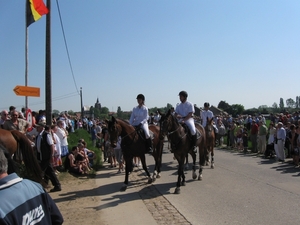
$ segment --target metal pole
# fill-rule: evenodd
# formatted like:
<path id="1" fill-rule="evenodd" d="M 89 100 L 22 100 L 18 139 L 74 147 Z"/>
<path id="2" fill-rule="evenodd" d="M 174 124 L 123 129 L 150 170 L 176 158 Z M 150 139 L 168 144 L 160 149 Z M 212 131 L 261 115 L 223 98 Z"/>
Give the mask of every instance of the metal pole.
<path id="1" fill-rule="evenodd" d="M 45 70 L 45 92 L 46 112 L 46 121 L 47 125 L 51 125 L 52 123 L 52 94 L 51 87 L 52 89 L 51 82 L 51 0 L 47 0 L 47 7 L 49 11 L 49 12 L 46 16 L 46 45 Z"/>
<path id="2" fill-rule="evenodd" d="M 29 4 L 27 0 L 26 2 L 25 9 L 25 30 L 26 28 L 25 33 L 25 86 L 28 86 L 28 35 L 27 18 L 27 9 L 28 5 L 26 4 Z M 27 111 L 28 108 L 28 98 L 29 97 L 25 96 L 25 107 Z"/>
<path id="3" fill-rule="evenodd" d="M 84 115 L 83 101 L 82 98 L 82 87 L 80 87 L 80 92 L 81 106 L 81 119 L 83 119 Z"/>

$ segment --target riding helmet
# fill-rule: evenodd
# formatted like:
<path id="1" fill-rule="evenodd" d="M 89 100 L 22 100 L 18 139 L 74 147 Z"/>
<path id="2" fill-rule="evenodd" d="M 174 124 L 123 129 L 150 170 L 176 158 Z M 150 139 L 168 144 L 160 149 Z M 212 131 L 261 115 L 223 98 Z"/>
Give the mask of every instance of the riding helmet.
<path id="1" fill-rule="evenodd" d="M 205 102 L 204 105 L 204 107 L 210 107 L 210 104 L 207 102 Z"/>
<path id="2" fill-rule="evenodd" d="M 143 99 L 141 100 L 145 101 L 145 96 L 142 94 L 138 94 L 136 99 Z"/>
<path id="3" fill-rule="evenodd" d="M 186 98 L 188 97 L 188 93 L 185 91 L 181 91 L 179 94 L 179 96 L 182 96 Z"/>

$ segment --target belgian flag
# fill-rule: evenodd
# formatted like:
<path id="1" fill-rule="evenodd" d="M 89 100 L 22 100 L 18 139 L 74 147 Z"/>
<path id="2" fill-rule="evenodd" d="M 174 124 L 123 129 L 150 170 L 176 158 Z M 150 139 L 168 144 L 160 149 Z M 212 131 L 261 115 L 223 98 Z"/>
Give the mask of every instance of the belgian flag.
<path id="1" fill-rule="evenodd" d="M 33 23 L 49 12 L 48 8 L 45 5 L 43 1 L 44 0 L 26 0 L 26 23 L 27 27 L 31 24 Z"/>

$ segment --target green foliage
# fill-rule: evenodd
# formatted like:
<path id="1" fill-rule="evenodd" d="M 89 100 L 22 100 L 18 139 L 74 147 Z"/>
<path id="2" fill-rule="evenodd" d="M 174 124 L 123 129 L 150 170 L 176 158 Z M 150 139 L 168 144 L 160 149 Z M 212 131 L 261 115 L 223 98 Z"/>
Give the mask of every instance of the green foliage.
<path id="1" fill-rule="evenodd" d="M 94 151 L 97 156 L 96 160 L 94 162 L 93 169 L 97 170 L 101 168 L 99 167 L 102 167 L 102 152 L 97 148 L 92 146 L 91 135 L 84 129 L 78 129 L 74 131 L 76 132 L 70 133 L 69 132 L 68 140 L 69 148 L 69 152 L 73 146 L 77 146 L 79 140 L 82 139 L 87 143 L 87 148 L 90 150 Z"/>

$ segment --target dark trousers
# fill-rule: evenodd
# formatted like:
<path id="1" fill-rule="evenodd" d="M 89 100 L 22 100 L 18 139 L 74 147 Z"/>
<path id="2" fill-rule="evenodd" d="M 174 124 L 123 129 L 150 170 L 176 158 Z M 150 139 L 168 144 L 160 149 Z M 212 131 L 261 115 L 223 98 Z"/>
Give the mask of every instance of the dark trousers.
<path id="1" fill-rule="evenodd" d="M 46 183 L 50 180 L 53 186 L 56 187 L 60 187 L 60 183 L 58 179 L 50 162 L 48 161 L 42 161 L 40 164 L 41 168 L 44 173 L 44 179 Z"/>

